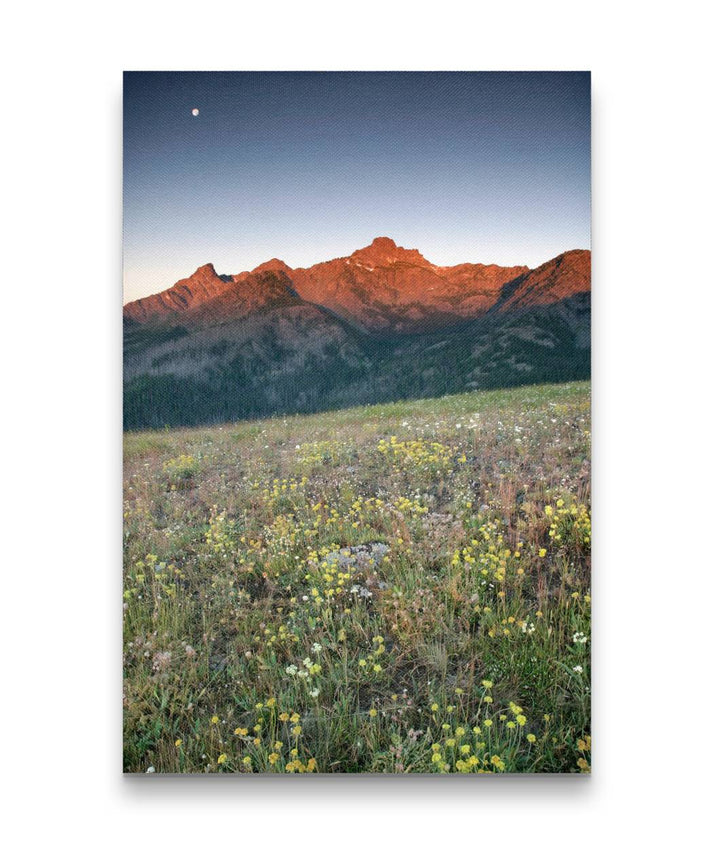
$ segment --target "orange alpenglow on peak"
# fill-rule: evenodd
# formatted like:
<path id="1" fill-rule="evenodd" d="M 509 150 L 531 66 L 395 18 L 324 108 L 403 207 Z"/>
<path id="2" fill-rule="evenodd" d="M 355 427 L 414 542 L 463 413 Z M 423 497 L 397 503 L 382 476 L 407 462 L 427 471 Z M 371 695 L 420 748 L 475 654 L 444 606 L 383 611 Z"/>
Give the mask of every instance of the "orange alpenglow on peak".
<path id="1" fill-rule="evenodd" d="M 202 326 L 240 319 L 274 308 L 307 304 L 327 311 L 366 332 L 411 333 L 442 329 L 486 314 L 515 312 L 548 305 L 590 292 L 590 250 L 569 250 L 531 270 L 524 265 L 507 267 L 466 262 L 448 267 L 433 265 L 416 250 L 399 246 L 389 237 L 380 237 L 350 255 L 318 263 L 308 268 L 291 268 L 279 258 L 272 258 L 251 270 L 230 276 L 219 276 L 210 262 L 165 291 L 125 305 L 124 318 L 136 323 L 167 322 Z"/>
<path id="2" fill-rule="evenodd" d="M 367 246 L 357 250 L 350 255 L 349 259 L 358 263 L 362 263 L 379 267 L 400 262 L 422 266 L 432 266 L 416 249 L 407 249 L 398 245 L 390 237 L 377 237 Z"/>
<path id="3" fill-rule="evenodd" d="M 374 238 L 370 245 L 363 249 L 374 249 L 378 252 L 382 252 L 391 253 L 396 250 L 405 248 L 399 248 L 393 239 L 387 237 L 379 236 Z"/>
<path id="4" fill-rule="evenodd" d="M 198 267 L 193 276 L 204 275 L 209 274 L 213 276 L 217 276 L 217 273 L 213 263 L 209 262 L 205 264 Z"/>
<path id="5" fill-rule="evenodd" d="M 283 261 L 277 258 L 274 258 L 262 263 L 253 269 L 250 273 L 259 273 L 267 271 L 275 271 L 280 270 L 286 273 L 290 272 L 292 269 Z"/>
<path id="6" fill-rule="evenodd" d="M 183 312 L 211 300 L 226 289 L 229 277 L 218 275 L 212 263 L 207 263 L 197 268 L 191 276 L 179 281 L 169 289 L 133 302 L 124 307 L 125 317 L 138 322 L 143 322 L 162 316 L 171 316 L 179 312 Z"/>

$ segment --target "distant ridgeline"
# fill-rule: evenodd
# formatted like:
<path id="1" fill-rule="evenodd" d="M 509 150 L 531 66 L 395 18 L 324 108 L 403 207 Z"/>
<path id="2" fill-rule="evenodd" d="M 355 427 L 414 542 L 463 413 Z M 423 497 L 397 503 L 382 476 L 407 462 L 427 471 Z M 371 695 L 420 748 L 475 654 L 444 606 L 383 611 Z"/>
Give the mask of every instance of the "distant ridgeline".
<path id="1" fill-rule="evenodd" d="M 589 378 L 590 374 L 590 251 L 570 250 L 536 268 L 473 264 L 442 267 L 431 264 L 416 250 L 406 250 L 387 238 L 376 238 L 371 245 L 346 257 L 295 270 L 276 259 L 234 276 L 219 276 L 210 263 L 165 291 L 124 306 L 124 424 L 126 429 L 205 424 L 284 413 L 311 412 L 400 399 L 432 397 L 470 390 Z"/>

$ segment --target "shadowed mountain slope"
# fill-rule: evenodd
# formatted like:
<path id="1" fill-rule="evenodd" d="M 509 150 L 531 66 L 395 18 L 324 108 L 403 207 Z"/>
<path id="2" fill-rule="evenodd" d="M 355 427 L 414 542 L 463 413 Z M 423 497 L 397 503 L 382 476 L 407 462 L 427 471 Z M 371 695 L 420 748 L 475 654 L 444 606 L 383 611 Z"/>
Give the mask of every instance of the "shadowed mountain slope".
<path id="1" fill-rule="evenodd" d="M 590 368 L 590 252 L 572 249 L 534 269 L 465 263 L 449 267 L 435 266 L 414 249 L 399 248 L 390 238 L 376 238 L 371 244 L 345 257 L 294 270 L 277 258 L 235 276 L 219 276 L 210 264 L 161 293 L 125 306 L 125 425 L 130 428 L 215 422 L 274 413 L 319 410 L 397 398 L 440 395 L 461 390 L 588 377 Z"/>

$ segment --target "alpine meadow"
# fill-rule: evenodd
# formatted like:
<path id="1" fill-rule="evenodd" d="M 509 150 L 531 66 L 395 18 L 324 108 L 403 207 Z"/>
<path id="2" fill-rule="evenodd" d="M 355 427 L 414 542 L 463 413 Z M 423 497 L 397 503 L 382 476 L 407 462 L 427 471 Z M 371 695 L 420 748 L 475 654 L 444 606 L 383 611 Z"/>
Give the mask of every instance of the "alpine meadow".
<path id="1" fill-rule="evenodd" d="M 125 78 L 125 213 L 123 583 L 123 771 L 138 774 L 588 774 L 591 769 L 591 261 L 589 246 L 589 74 L 584 72 L 456 73 L 127 72 Z"/>

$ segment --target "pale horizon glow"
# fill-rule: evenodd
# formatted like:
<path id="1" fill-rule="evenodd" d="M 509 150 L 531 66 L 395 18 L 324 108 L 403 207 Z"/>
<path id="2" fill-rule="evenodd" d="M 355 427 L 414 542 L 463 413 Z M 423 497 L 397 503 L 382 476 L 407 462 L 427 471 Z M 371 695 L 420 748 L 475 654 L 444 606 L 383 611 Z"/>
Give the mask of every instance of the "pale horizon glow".
<path id="1" fill-rule="evenodd" d="M 444 267 L 466 262 L 535 267 L 569 249 L 590 249 L 590 118 L 588 73 L 131 73 L 125 76 L 124 217 L 124 303 L 165 290 L 210 261 L 219 274 L 236 274 L 277 256 L 294 269 L 350 254 L 379 236 L 391 237 L 399 246 L 418 250 L 431 262 Z"/>

